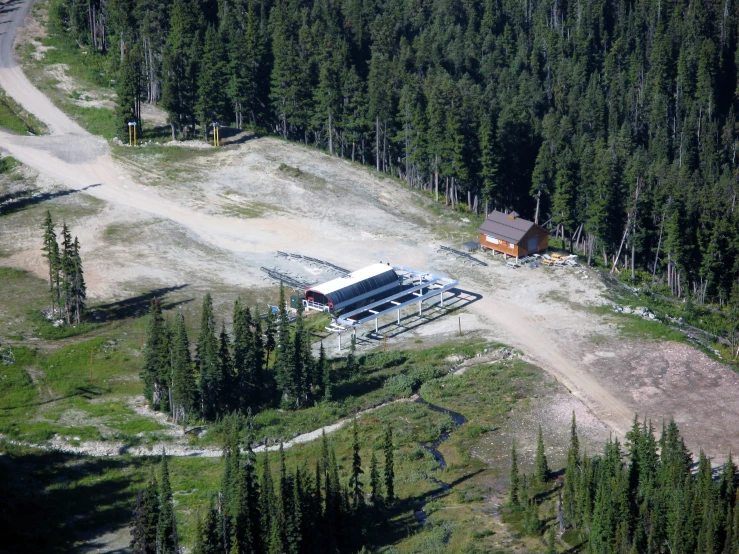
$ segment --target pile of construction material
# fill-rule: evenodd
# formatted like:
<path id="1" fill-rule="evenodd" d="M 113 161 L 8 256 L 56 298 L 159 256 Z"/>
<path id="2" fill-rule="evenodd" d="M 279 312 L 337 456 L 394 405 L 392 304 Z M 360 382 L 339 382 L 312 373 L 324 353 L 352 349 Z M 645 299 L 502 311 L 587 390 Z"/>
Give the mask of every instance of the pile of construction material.
<path id="1" fill-rule="evenodd" d="M 552 267 L 579 267 L 577 260 L 578 256 L 575 254 L 565 255 L 557 253 L 545 254 L 542 257 L 542 264 Z"/>

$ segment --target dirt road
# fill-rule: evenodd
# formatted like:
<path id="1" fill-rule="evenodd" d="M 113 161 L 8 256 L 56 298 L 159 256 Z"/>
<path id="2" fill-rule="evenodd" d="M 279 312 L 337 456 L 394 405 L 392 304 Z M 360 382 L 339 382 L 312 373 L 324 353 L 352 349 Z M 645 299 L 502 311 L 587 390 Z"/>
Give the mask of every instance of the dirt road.
<path id="1" fill-rule="evenodd" d="M 33 0 L 12 0 L 0 14 L 0 87 L 51 128 L 51 135 L 41 137 L 21 136 L 0 132 L 0 148 L 51 180 L 104 201 L 110 223 L 118 223 L 122 212 L 141 234 L 117 254 L 100 238 L 105 228 L 96 215 L 86 221 L 84 241 L 91 296 L 102 299 L 121 292 L 120 275 L 146 269 L 151 279 L 196 283 L 207 266 L 217 279 L 246 286 L 259 283 L 259 266 L 277 250 L 298 251 L 353 268 L 380 259 L 454 273 L 468 289 L 483 295 L 465 314 L 483 334 L 519 348 L 535 363 L 555 376 L 602 421 L 622 437 L 629 427 L 635 411 L 659 421 L 687 410 L 635 396 L 618 382 L 607 383 L 595 370 L 588 334 L 598 333 L 613 337 L 613 328 L 592 314 L 542 300 L 558 286 L 567 298 L 587 297 L 591 302 L 601 302 L 602 285 L 544 271 L 513 274 L 508 269 L 462 270 L 436 253 L 434 224 L 413 195 L 389 181 L 379 180 L 356 166 L 315 151 L 268 138 L 251 142 L 208 158 L 207 182 L 160 186 L 144 175 L 132 175 L 135 166 L 116 163 L 105 140 L 90 135 L 63 113 L 29 82 L 13 57 L 13 39 Z M 727 444 L 739 450 L 739 431 L 725 429 L 719 416 L 709 412 L 678 422 L 692 438 L 687 444 L 695 450 L 702 447 L 714 455 L 721 455 Z M 700 391 L 708 407 L 719 405 L 722 413 L 737 412 L 730 396 L 709 388 Z M 38 259 L 38 244 L 30 243 L 3 262 L 34 270 L 31 255 Z M 283 160 L 300 167 L 311 180 L 314 191 L 276 170 Z M 252 205 L 269 204 L 265 212 L 245 217 L 234 215 L 245 199 Z M 426 327 L 440 336 L 450 331 L 444 327 L 457 324 L 443 319 Z M 139 254 L 148 242 L 157 242 L 162 250 L 148 258 Z M 734 387 L 739 399 L 739 386 L 725 378 L 723 387 Z M 199 244 L 196 255 L 183 244 Z M 142 232 L 144 221 L 152 230 Z M 721 444 L 721 450 L 712 450 L 714 444 Z M 614 347 L 615 364 L 620 354 Z"/>

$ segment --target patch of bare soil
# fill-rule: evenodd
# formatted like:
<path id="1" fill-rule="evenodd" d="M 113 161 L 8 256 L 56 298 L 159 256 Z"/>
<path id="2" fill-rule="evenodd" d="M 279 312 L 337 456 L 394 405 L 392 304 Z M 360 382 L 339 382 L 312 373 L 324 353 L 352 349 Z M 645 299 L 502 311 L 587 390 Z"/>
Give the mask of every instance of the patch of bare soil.
<path id="1" fill-rule="evenodd" d="M 702 449 L 718 460 L 724 459 L 729 451 L 736 452 L 739 447 L 739 438 L 736 431 L 739 427 L 739 375 L 726 366 L 712 359 L 689 345 L 672 342 L 611 341 L 599 346 L 595 352 L 586 356 L 594 375 L 617 394 L 620 399 L 642 418 L 651 419 L 658 432 L 664 420 L 670 417 L 676 421 L 690 449 L 695 452 Z"/>
<path id="2" fill-rule="evenodd" d="M 510 467 L 510 452 L 512 441 L 516 441 L 518 462 L 521 471 L 530 474 L 534 472 L 536 447 L 539 427 L 541 427 L 545 445 L 545 453 L 551 468 L 558 469 L 565 466 L 569 444 L 572 417 L 574 412 L 582 451 L 586 451 L 592 455 L 600 452 L 609 435 L 609 429 L 586 406 L 550 377 L 546 376 L 533 395 L 525 402 L 516 405 L 508 417 L 507 424 L 487 434 L 473 450 L 472 454 L 498 470 L 501 491 L 507 488 L 508 471 Z"/>

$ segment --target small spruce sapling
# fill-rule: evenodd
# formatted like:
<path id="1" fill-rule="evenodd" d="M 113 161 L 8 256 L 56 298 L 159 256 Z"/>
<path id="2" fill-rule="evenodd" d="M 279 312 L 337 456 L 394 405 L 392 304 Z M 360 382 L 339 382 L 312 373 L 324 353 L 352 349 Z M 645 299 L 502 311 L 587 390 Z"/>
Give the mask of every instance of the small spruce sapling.
<path id="1" fill-rule="evenodd" d="M 511 447 L 511 452 L 510 456 L 511 460 L 510 475 L 510 481 L 509 504 L 511 507 L 516 508 L 520 506 L 519 489 L 520 484 L 517 463 L 516 443 L 514 438 Z"/>
<path id="2" fill-rule="evenodd" d="M 548 462 L 545 453 L 541 426 L 539 426 L 537 444 L 535 463 L 535 476 L 537 483 L 542 484 L 546 482 L 549 476 L 549 471 Z"/>

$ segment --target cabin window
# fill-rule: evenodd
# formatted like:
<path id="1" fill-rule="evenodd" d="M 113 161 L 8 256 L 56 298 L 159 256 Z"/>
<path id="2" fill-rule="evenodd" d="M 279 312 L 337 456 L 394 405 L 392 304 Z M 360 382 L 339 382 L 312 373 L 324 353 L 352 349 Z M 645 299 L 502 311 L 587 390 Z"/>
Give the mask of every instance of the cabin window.
<path id="1" fill-rule="evenodd" d="M 500 241 L 496 238 L 489 236 L 486 235 L 486 237 L 487 241 L 493 244 L 499 244 Z"/>

